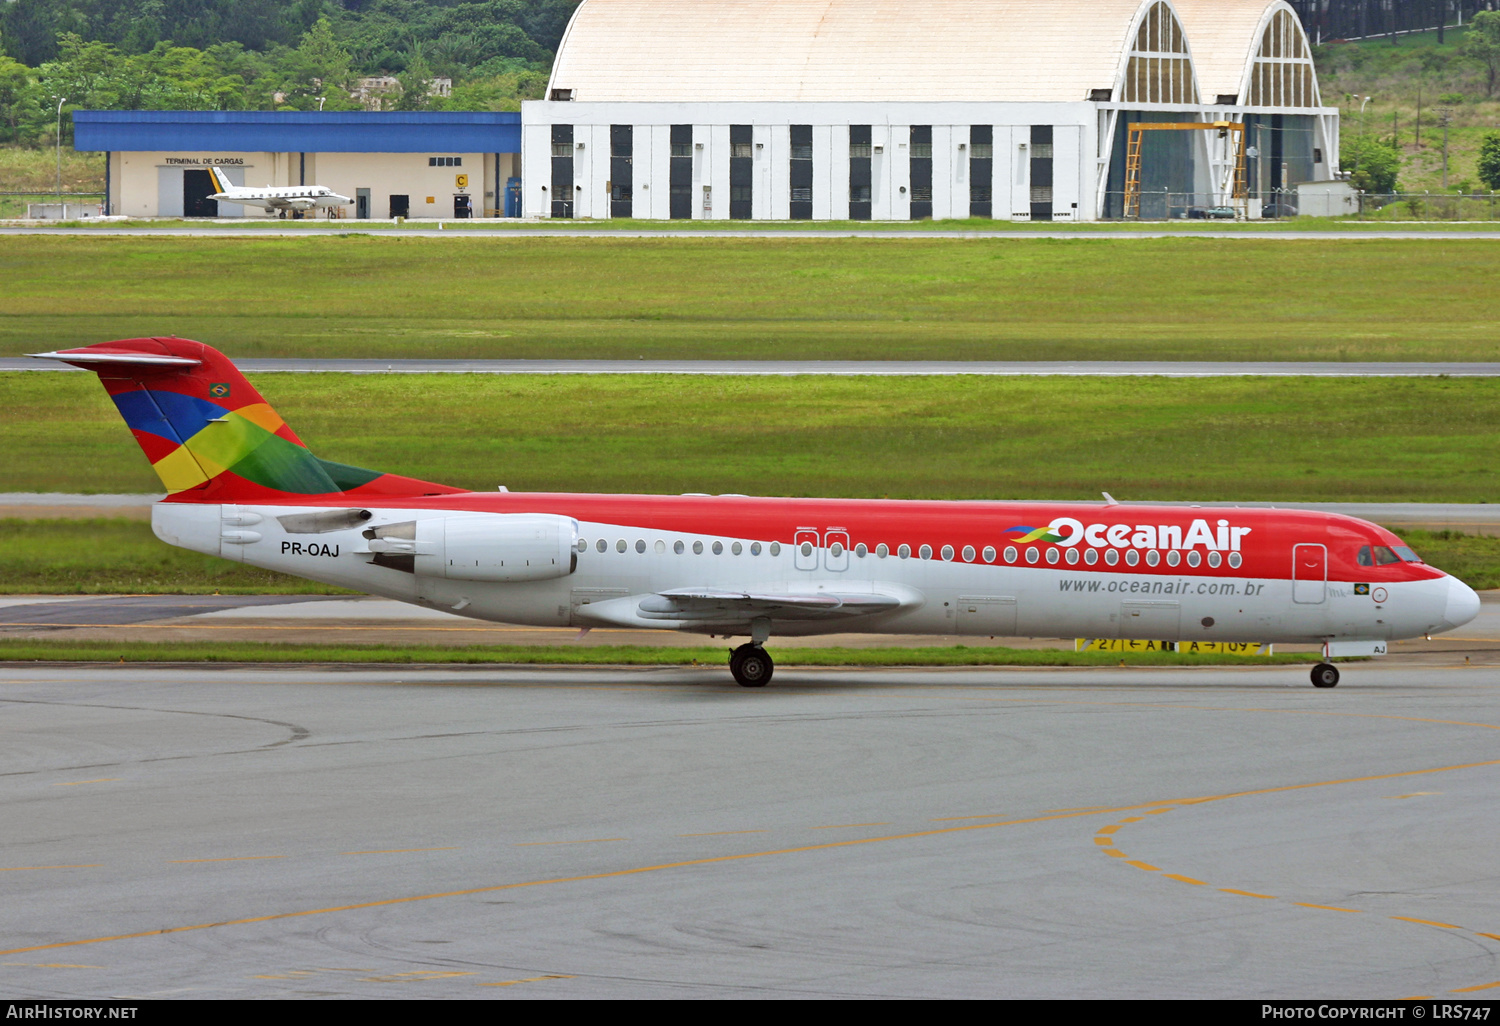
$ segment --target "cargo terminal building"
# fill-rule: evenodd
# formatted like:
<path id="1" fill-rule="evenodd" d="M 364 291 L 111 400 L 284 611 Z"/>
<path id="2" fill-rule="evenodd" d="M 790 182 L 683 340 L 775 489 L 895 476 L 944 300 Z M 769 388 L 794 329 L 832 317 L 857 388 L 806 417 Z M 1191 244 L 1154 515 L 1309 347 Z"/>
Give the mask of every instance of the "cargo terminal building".
<path id="1" fill-rule="evenodd" d="M 352 200 L 335 215 L 351 218 L 449 218 L 520 215 L 520 114 L 495 112 L 79 111 L 74 112 L 75 150 L 106 152 L 106 214 L 145 217 L 275 217 L 260 206 L 214 202 L 207 168 L 219 165 L 232 183 L 251 187 L 321 185 Z"/>
<path id="2" fill-rule="evenodd" d="M 1298 182 L 1333 179 L 1337 170 L 1339 112 L 1322 104 L 1308 42 L 1292 7 L 1279 0 L 834 0 L 582 0 L 561 42 L 545 99 L 522 104 L 523 216 L 571 218 L 878 220 L 976 217 L 1019 220 L 1090 220 L 1126 214 L 1127 176 L 1135 183 L 1135 213 L 1149 217 L 1179 216 L 1249 195 L 1239 208 L 1252 215 Z M 1132 148 L 1128 126 L 1143 123 L 1243 123 L 1245 131 L 1143 130 Z"/>

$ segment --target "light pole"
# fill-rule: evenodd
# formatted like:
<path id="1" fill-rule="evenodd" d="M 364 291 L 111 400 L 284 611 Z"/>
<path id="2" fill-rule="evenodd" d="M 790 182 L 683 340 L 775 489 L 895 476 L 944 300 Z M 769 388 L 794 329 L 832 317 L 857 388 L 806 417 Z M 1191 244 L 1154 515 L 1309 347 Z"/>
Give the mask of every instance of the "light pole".
<path id="1" fill-rule="evenodd" d="M 64 219 L 65 210 L 62 206 L 61 171 L 61 143 L 60 120 L 61 110 L 67 99 L 66 97 L 60 97 L 57 108 L 56 135 L 56 155 L 57 173 L 56 182 L 57 198 L 59 206 L 59 220 Z"/>
<path id="2" fill-rule="evenodd" d="M 1364 117 L 1365 107 L 1373 97 L 1368 95 L 1364 97 L 1359 110 L 1361 130 L 1361 135 L 1365 134 L 1365 122 Z"/>

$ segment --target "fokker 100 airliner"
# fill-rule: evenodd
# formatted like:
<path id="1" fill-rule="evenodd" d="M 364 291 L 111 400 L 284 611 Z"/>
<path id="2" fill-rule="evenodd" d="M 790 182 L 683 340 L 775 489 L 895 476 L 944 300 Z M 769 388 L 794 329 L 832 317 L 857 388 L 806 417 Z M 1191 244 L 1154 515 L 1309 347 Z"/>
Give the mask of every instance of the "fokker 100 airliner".
<path id="1" fill-rule="evenodd" d="M 1456 628 L 1476 617 L 1480 600 L 1467 585 L 1424 563 L 1389 530 L 1348 516 L 1279 509 L 1214 509 L 1090 503 L 829 500 L 697 495 L 674 496 L 475 492 L 318 459 L 225 356 L 207 345 L 177 338 L 138 338 L 37 355 L 95 371 L 170 493 L 153 507 L 153 531 L 170 545 L 484 620 L 542 626 L 662 628 L 749 640 L 731 653 L 730 672 L 745 687 L 765 686 L 773 674 L 767 639 L 844 632 L 1322 643 L 1326 657 Z M 1340 672 L 1327 661 L 1311 670 L 1315 686 L 1334 687 Z"/>

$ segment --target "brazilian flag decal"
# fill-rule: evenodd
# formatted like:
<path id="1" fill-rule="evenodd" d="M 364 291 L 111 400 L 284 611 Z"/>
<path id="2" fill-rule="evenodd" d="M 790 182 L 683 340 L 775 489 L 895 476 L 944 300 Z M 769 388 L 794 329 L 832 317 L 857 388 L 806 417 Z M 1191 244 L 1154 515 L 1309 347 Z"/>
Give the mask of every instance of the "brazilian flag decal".
<path id="1" fill-rule="evenodd" d="M 230 396 L 231 392 L 230 384 L 221 382 L 209 384 L 208 394 L 212 397 L 217 398 L 226 398 Z"/>

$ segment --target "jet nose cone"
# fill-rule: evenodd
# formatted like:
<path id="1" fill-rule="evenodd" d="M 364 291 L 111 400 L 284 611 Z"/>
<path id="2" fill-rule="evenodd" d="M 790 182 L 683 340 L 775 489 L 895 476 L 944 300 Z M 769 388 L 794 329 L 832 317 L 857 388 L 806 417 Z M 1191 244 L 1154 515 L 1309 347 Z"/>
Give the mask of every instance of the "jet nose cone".
<path id="1" fill-rule="evenodd" d="M 1478 615 L 1480 608 L 1480 600 L 1475 591 L 1459 580 L 1449 577 L 1448 582 L 1448 589 L 1444 615 L 1445 628 L 1450 630 L 1463 626 L 1471 621 Z"/>

